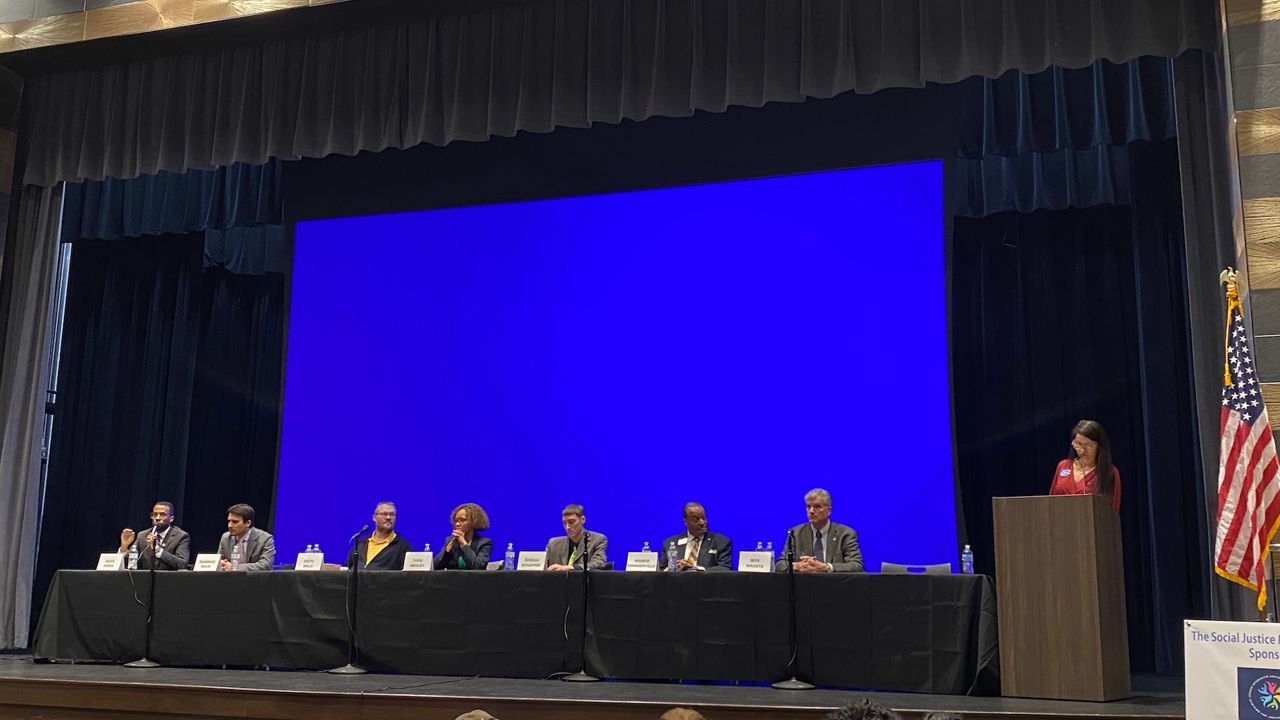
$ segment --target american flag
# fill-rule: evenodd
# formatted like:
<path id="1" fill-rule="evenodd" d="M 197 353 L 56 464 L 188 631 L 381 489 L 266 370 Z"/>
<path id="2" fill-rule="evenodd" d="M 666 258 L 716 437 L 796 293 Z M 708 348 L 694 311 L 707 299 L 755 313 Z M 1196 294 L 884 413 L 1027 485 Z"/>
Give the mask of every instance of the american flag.
<path id="1" fill-rule="evenodd" d="M 1242 308 L 1233 279 L 1228 285 L 1226 360 L 1222 398 L 1216 546 L 1216 573 L 1256 591 L 1259 612 L 1265 607 L 1266 597 L 1264 566 L 1270 542 L 1280 518 L 1280 469 L 1272 433 L 1254 369 Z"/>

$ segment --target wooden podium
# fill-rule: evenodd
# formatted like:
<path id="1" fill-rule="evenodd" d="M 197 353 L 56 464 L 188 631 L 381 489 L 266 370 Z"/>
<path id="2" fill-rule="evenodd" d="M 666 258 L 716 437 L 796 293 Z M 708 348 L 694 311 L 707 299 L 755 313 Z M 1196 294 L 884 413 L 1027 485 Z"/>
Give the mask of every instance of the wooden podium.
<path id="1" fill-rule="evenodd" d="M 993 498 L 993 508 L 1002 692 L 1003 696 L 1104 701 L 1123 699 L 1131 694 L 1121 537 L 1118 517 L 1104 497 L 1097 495 Z"/>

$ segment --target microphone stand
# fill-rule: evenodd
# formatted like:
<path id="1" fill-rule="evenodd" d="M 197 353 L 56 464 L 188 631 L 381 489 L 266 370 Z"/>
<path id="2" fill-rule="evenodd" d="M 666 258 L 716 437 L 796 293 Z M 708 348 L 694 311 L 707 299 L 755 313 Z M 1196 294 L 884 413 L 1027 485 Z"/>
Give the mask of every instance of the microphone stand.
<path id="1" fill-rule="evenodd" d="M 358 652 L 356 631 L 357 589 L 358 585 L 357 576 L 359 564 L 358 553 L 358 540 L 370 527 L 366 525 L 349 540 L 347 616 L 348 624 L 348 661 L 345 665 L 327 670 L 332 674 L 350 675 L 367 674 L 367 670 L 357 664 Z"/>
<path id="2" fill-rule="evenodd" d="M 790 675 L 790 679 L 772 683 L 771 687 L 775 689 L 792 690 L 809 690 L 814 689 L 814 685 L 797 679 L 795 669 L 798 652 L 797 631 L 797 608 L 794 567 L 795 557 L 795 540 L 793 531 L 788 530 L 787 546 L 785 554 L 786 558 L 788 581 L 788 602 L 789 642 L 790 658 L 787 665 L 787 670 Z"/>
<path id="3" fill-rule="evenodd" d="M 587 551 L 589 535 L 584 529 L 582 537 L 582 552 L 584 592 L 583 597 L 583 610 L 581 626 L 580 671 L 561 677 L 562 681 L 571 682 L 595 682 L 601 679 L 586 673 L 587 617 L 589 598 L 589 591 L 590 559 Z"/>
<path id="4" fill-rule="evenodd" d="M 158 561 L 154 546 L 151 549 L 151 559 L 149 569 L 149 585 L 148 600 L 146 609 L 147 615 L 145 626 L 143 658 L 124 664 L 124 667 L 135 668 L 152 668 L 161 667 L 160 663 L 150 660 L 152 644 L 153 624 L 153 615 L 156 581 L 156 566 Z M 150 536 L 154 541 L 156 536 L 155 527 L 153 524 Z M 135 545 L 138 540 L 135 536 Z M 138 557 L 143 557 L 141 552 Z"/>

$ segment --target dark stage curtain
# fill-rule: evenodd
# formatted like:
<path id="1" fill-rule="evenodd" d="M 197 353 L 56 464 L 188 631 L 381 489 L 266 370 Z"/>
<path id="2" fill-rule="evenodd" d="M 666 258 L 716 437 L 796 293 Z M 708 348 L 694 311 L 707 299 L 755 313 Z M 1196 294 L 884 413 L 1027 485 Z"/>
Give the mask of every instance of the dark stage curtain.
<path id="1" fill-rule="evenodd" d="M 1185 263 L 1176 142 L 1129 146 L 1135 197 L 1130 205 L 995 215 L 981 219 L 957 219 L 954 226 L 952 327 L 955 424 L 962 503 L 970 539 L 991 538 L 991 497 L 1047 493 L 1055 463 L 1067 455 L 1070 428 L 1081 418 L 1098 419 L 1109 432 L 1115 462 L 1122 474 L 1122 521 L 1131 663 L 1135 671 L 1180 672 L 1182 618 L 1203 616 L 1207 572 L 1195 562 L 1202 519 L 1198 514 L 1199 458 L 1191 375 Z M 976 549 L 978 572 L 993 572 L 993 549 L 980 544 Z"/>
<path id="2" fill-rule="evenodd" d="M 1082 0 L 950 0 L 942 3 L 889 0 L 753 0 L 531 0 L 482 6 L 455 16 L 421 17 L 431 11 L 418 2 L 399 3 L 400 15 L 386 9 L 323 31 L 300 25 L 293 37 L 131 61 L 32 77 L 23 93 L 34 117 L 43 119 L 31 130 L 24 182 L 45 185 L 61 180 L 120 178 L 232 165 L 446 143 L 608 123 L 812 98 L 999 76 L 1012 68 L 1033 73 L 1049 67 L 1084 67 L 1102 57 L 1120 63 L 1145 55 L 1173 57 L 1189 48 L 1211 48 L 1215 41 L 1214 7 L 1198 0 L 1131 0 L 1117 4 Z"/>
<path id="3" fill-rule="evenodd" d="M 98 553 L 116 548 L 123 517 L 135 528 L 147 522 L 146 514 L 155 499 L 168 499 L 177 505 L 177 522 L 193 535 L 193 552 L 212 552 L 225 526 L 225 507 L 242 500 L 257 508 L 262 526 L 269 526 L 281 397 L 284 284 L 282 275 L 242 276 L 203 267 L 203 239 L 199 233 L 117 241 L 85 241 L 74 243 L 66 309 L 57 419 L 54 428 L 37 569 L 36 601 L 38 605 L 55 569 L 91 566 Z"/>
<path id="4" fill-rule="evenodd" d="M 978 160 L 956 160 L 957 206 L 954 211 L 955 216 L 977 218 L 1008 211 L 1024 213 L 1045 209 L 1064 209 L 1070 207 L 1088 207 L 1104 204 L 1128 204 L 1132 196 L 1128 146 L 1100 145 L 1082 150 L 1064 149 L 1053 152 L 1028 152 L 1010 157 L 990 155 Z"/>
<path id="5" fill-rule="evenodd" d="M 114 239 L 152 235 L 192 233 L 199 231 L 281 223 L 282 189 L 282 161 L 272 160 L 261 165 L 238 164 L 213 170 L 196 170 L 178 173 L 163 172 L 124 180 L 113 178 L 66 184 L 62 236 L 64 242 L 86 239 Z"/>
<path id="6" fill-rule="evenodd" d="M 964 158 L 981 158 L 992 155 L 1011 156 L 1032 152 L 1047 153 L 1069 148 L 1080 150 L 1105 145 L 1122 146 L 1138 140 L 1157 141 L 1174 137 L 1176 130 L 1174 95 L 1173 61 L 1166 57 L 1141 57 L 1120 64 L 1102 59 L 1077 69 L 1052 67 L 1036 73 L 1009 71 L 997 78 L 974 77 L 967 81 L 963 112 L 965 120 L 958 155 Z"/>
<path id="7" fill-rule="evenodd" d="M 1119 65 L 1102 59 L 1082 69 L 1049 68 L 1039 73 L 1009 72 L 996 79 L 974 77 L 964 82 L 959 143 L 955 165 L 957 187 L 955 214 L 964 217 L 981 217 L 1007 211 L 1025 212 L 1131 202 L 1128 144 L 1138 141 L 1162 141 L 1176 137 L 1173 61 L 1167 58 L 1141 57 Z"/>

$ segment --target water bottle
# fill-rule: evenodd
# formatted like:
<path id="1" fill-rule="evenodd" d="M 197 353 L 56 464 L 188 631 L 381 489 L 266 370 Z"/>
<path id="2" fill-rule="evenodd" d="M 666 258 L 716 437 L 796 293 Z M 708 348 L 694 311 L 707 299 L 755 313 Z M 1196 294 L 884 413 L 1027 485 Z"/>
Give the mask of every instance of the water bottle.
<path id="1" fill-rule="evenodd" d="M 516 554 L 513 547 L 513 543 L 509 542 L 505 552 L 503 564 L 503 569 L 507 571 L 515 570 L 516 566 Z"/>
<path id="2" fill-rule="evenodd" d="M 651 551 L 650 547 L 650 543 L 647 541 L 645 541 L 642 548 L 642 552 L 646 552 L 646 553 Z"/>
<path id="3" fill-rule="evenodd" d="M 772 540 L 767 543 L 766 550 L 769 555 L 769 560 L 770 568 L 772 568 L 775 561 L 775 557 L 774 552 Z"/>
<path id="4" fill-rule="evenodd" d="M 970 546 L 966 544 L 961 555 L 961 573 L 968 575 L 972 575 L 974 571 L 973 568 L 973 553 Z"/>
<path id="5" fill-rule="evenodd" d="M 424 552 L 430 555 L 432 552 L 430 543 L 426 543 L 428 544 L 425 544 L 423 552 Z"/>
<path id="6" fill-rule="evenodd" d="M 131 570 L 137 569 L 138 565 L 139 553 L 136 542 L 131 545 L 128 551 L 127 564 L 127 568 Z"/>
<path id="7" fill-rule="evenodd" d="M 323 555 L 320 545 L 317 542 L 314 546 L 314 548 L 313 552 Z"/>
<path id="8" fill-rule="evenodd" d="M 678 552 L 675 541 L 673 541 L 669 544 L 668 553 L 668 571 L 673 572 L 677 571 Z"/>
<path id="9" fill-rule="evenodd" d="M 763 543 L 760 541 L 758 541 L 756 546 L 755 551 L 759 552 L 764 550 Z"/>
<path id="10" fill-rule="evenodd" d="M 304 554 L 309 554 L 313 552 L 314 552 L 315 546 L 314 544 L 308 544 L 304 550 Z"/>
<path id="11" fill-rule="evenodd" d="M 230 565 L 232 570 L 238 570 L 241 560 L 241 553 L 239 545 L 233 543 L 233 547 L 230 559 Z"/>

